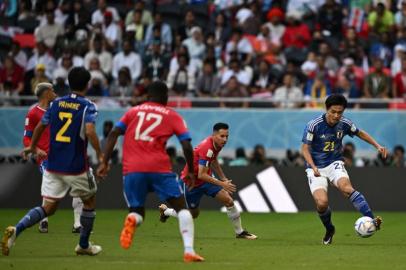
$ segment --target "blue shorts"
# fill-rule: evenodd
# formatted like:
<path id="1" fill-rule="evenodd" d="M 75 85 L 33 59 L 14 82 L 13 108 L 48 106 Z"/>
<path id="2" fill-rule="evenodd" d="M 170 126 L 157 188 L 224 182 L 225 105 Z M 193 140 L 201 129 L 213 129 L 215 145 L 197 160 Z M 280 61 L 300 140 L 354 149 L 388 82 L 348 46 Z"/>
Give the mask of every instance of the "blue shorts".
<path id="1" fill-rule="evenodd" d="M 123 182 L 124 196 L 128 207 L 131 208 L 144 207 L 146 197 L 149 192 L 155 191 L 161 201 L 166 201 L 171 198 L 178 198 L 183 195 L 182 191 L 177 181 L 177 175 L 174 173 L 131 173 L 123 176 Z"/>
<path id="2" fill-rule="evenodd" d="M 209 183 L 205 183 L 202 185 L 194 188 L 190 191 L 188 191 L 188 188 L 186 184 L 181 180 L 179 180 L 179 184 L 180 184 L 184 193 L 187 206 L 189 209 L 198 208 L 200 203 L 200 201 L 203 195 L 206 195 L 214 198 L 217 194 L 218 192 L 222 190 L 222 187 Z"/>

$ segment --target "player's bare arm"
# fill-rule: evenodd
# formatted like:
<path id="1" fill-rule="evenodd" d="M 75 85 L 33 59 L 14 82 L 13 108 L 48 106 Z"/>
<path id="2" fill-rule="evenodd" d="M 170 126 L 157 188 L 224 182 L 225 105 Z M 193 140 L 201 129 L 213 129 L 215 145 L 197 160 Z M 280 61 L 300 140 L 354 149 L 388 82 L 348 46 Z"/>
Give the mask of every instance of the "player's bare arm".
<path id="1" fill-rule="evenodd" d="M 226 177 L 217 159 L 216 159 L 212 161 L 211 166 L 212 169 L 219 178 L 220 180 L 225 181 L 232 181 Z"/>
<path id="2" fill-rule="evenodd" d="M 188 173 L 188 177 L 190 180 L 189 190 L 193 189 L 193 188 L 195 184 L 195 179 L 194 172 L 193 167 L 194 169 L 193 160 L 193 148 L 191 144 L 190 140 L 182 140 L 181 142 L 182 148 L 186 162 L 188 166 L 189 171 Z"/>
<path id="3" fill-rule="evenodd" d="M 46 152 L 42 150 L 37 147 L 38 142 L 42 134 L 45 130 L 47 126 L 48 125 L 45 125 L 40 122 L 36 127 L 34 130 L 34 132 L 31 140 L 31 144 L 23 150 L 22 154 L 25 160 L 26 158 L 27 160 L 29 153 L 35 154 L 41 158 L 45 157 L 47 156 Z"/>
<path id="4" fill-rule="evenodd" d="M 232 184 L 230 180 L 222 181 L 219 180 L 209 175 L 208 172 L 209 168 L 201 165 L 199 165 L 198 176 L 198 178 L 206 182 L 211 183 L 215 185 L 221 186 L 224 190 L 231 194 L 236 191 L 236 186 L 233 184 Z"/>
<path id="5" fill-rule="evenodd" d="M 370 144 L 375 147 L 382 156 L 384 158 L 388 157 L 387 156 L 387 149 L 383 146 L 382 146 L 378 143 L 377 143 L 375 139 L 365 131 L 364 130 L 360 130 L 360 131 L 357 135 L 359 138 Z"/>
<path id="6" fill-rule="evenodd" d="M 97 170 L 97 175 L 100 177 L 104 177 L 107 175 L 109 168 L 109 161 L 118 138 L 122 133 L 121 129 L 116 127 L 110 133 L 107 138 L 107 142 L 105 147 L 103 150 L 103 157 Z"/>
<path id="7" fill-rule="evenodd" d="M 95 124 L 93 123 L 86 123 L 85 128 L 85 132 L 86 136 L 91 144 L 95 151 L 97 156 L 98 162 L 101 162 L 102 158 L 102 153 L 99 140 L 97 134 L 96 135 Z"/>
<path id="8" fill-rule="evenodd" d="M 314 172 L 314 175 L 317 177 L 321 176 L 320 175 L 318 168 L 315 165 L 312 157 L 309 150 L 310 145 L 306 144 L 302 144 L 302 153 L 307 163 L 310 165 Z"/>

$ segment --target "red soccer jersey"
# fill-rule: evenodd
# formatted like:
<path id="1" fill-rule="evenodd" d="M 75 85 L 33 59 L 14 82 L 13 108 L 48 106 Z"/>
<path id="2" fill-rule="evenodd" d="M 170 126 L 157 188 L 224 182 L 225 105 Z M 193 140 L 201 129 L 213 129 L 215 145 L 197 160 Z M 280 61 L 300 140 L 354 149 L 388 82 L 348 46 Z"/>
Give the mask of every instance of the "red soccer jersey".
<path id="1" fill-rule="evenodd" d="M 45 110 L 38 106 L 38 104 L 36 104 L 31 107 L 26 116 L 25 123 L 24 135 L 23 139 L 23 143 L 25 147 L 29 146 L 31 143 L 31 139 L 34 130 L 37 125 L 41 120 L 46 110 Z M 47 127 L 41 136 L 38 142 L 37 147 L 44 151 L 48 154 L 49 148 L 49 138 L 50 134 L 49 127 Z M 37 159 L 37 163 L 40 164 L 45 159 Z"/>
<path id="2" fill-rule="evenodd" d="M 195 186 L 200 186 L 206 182 L 198 178 L 198 171 L 199 165 L 201 165 L 209 168 L 208 173 L 210 175 L 212 174 L 210 166 L 211 166 L 212 161 L 216 160 L 218 155 L 222 148 L 215 149 L 213 140 L 211 135 L 204 140 L 197 146 L 195 147 L 194 152 L 194 174 L 196 178 Z M 183 170 L 181 176 L 181 178 L 188 186 L 189 180 L 185 178 L 188 174 L 189 169 L 187 164 Z"/>
<path id="3" fill-rule="evenodd" d="M 166 152 L 166 144 L 168 139 L 173 135 L 177 135 L 179 141 L 186 140 L 191 140 L 190 135 L 185 122 L 181 116 L 173 110 L 157 103 L 147 102 L 128 110 L 116 125 L 124 131 L 123 154 L 123 174 L 125 175 L 129 173 L 138 172 L 167 173 L 171 172 L 171 164 L 168 156 Z"/>

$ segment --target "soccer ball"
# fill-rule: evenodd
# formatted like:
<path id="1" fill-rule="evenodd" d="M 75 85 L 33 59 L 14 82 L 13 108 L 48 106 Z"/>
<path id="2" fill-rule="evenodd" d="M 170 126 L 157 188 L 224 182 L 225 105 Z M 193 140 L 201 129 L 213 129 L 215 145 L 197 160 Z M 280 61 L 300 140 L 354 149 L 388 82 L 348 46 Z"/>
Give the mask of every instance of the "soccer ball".
<path id="1" fill-rule="evenodd" d="M 373 219 L 367 216 L 364 216 L 357 219 L 354 225 L 356 233 L 361 237 L 366 238 L 371 236 L 375 233 L 376 229 Z"/>

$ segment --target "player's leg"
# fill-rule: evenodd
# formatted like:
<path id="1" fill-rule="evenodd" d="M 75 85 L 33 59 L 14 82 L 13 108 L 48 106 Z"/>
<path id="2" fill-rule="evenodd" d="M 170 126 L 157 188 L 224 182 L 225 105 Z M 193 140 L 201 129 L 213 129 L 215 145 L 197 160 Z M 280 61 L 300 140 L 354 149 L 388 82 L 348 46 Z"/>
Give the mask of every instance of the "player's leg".
<path id="1" fill-rule="evenodd" d="M 170 205 L 178 214 L 179 228 L 182 238 L 184 246 L 184 262 L 197 262 L 202 261 L 205 259 L 194 252 L 194 225 L 193 218 L 189 210 L 187 210 L 186 203 L 185 199 L 180 188 L 176 180 L 176 175 L 171 173 L 166 174 L 155 174 L 153 181 L 153 188 L 158 195 L 161 201 L 167 201 Z"/>
<path id="2" fill-rule="evenodd" d="M 379 229 L 382 221 L 381 217 L 377 217 L 375 218 L 373 213 L 367 201 L 363 194 L 353 188 L 347 172 L 342 161 L 338 161 L 333 163 L 330 169 L 331 178 L 334 184 L 346 198 L 348 198 L 356 209 L 364 216 L 371 217 L 375 222 L 377 229 Z"/>
<path id="3" fill-rule="evenodd" d="M 81 226 L 80 219 L 82 212 L 83 204 L 82 200 L 78 197 L 73 197 L 72 200 L 72 205 L 74 217 L 74 222 L 72 230 L 72 233 L 80 233 Z"/>
<path id="4" fill-rule="evenodd" d="M 328 188 L 328 183 L 327 179 L 323 176 L 319 177 L 315 177 L 312 169 L 307 169 L 306 171 L 308 179 L 309 186 L 314 200 L 316 205 L 316 209 L 318 213 L 320 219 L 326 230 L 325 234 L 322 240 L 322 244 L 331 244 L 335 233 L 335 228 L 332 222 L 331 217 L 331 210 L 328 203 L 328 196 L 327 192 Z"/>
<path id="5" fill-rule="evenodd" d="M 94 177 L 90 170 L 82 174 L 75 176 L 64 176 L 64 181 L 69 184 L 71 188 L 70 195 L 73 197 L 80 197 L 83 203 L 83 207 L 82 212 L 80 216 L 80 223 L 82 227 L 80 233 L 79 242 L 75 249 L 76 255 L 89 255 L 91 256 L 96 255 L 102 251 L 101 246 L 93 245 L 89 240 L 94 224 L 96 216 L 96 210 L 95 212 L 96 203 L 96 199 L 97 185 Z"/>
<path id="6" fill-rule="evenodd" d="M 123 228 L 121 232 L 120 239 L 120 243 L 122 248 L 127 249 L 131 246 L 134 235 L 136 230 L 143 222 L 145 215 L 144 203 L 148 192 L 148 179 L 146 173 L 130 173 L 124 177 L 124 197 L 128 207 L 129 213 L 125 219 Z"/>
<path id="7" fill-rule="evenodd" d="M 239 211 L 236 206 L 230 194 L 223 189 L 217 186 L 213 185 L 208 185 L 206 192 L 209 196 L 216 198 L 220 202 L 226 207 L 227 215 L 231 222 L 234 228 L 235 233 L 237 238 L 247 239 L 252 240 L 257 239 L 257 236 L 247 231 L 242 228 L 241 220 L 241 216 Z"/>
<path id="8" fill-rule="evenodd" d="M 39 225 L 38 229 L 40 233 L 48 233 L 48 229 L 49 225 L 48 221 L 48 217 L 43 218 L 39 223 Z M 42 204 L 42 208 L 43 206 L 44 208 L 45 200 L 43 200 Z"/>

